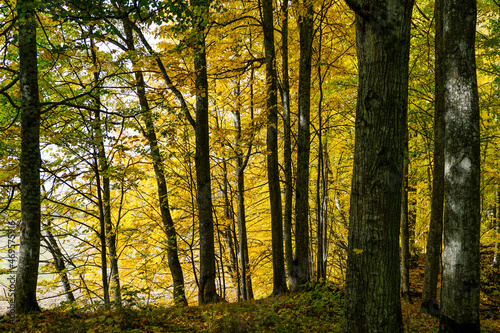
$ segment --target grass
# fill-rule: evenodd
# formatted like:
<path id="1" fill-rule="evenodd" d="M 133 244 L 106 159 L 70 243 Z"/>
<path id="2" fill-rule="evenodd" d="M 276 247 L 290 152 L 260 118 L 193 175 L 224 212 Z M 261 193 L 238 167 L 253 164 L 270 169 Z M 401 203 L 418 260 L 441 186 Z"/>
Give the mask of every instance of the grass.
<path id="1" fill-rule="evenodd" d="M 307 291 L 245 302 L 231 303 L 221 303 L 202 306 L 184 307 L 162 307 L 154 306 L 134 308 L 127 307 L 120 310 L 100 309 L 87 310 L 70 307 L 45 310 L 41 313 L 22 317 L 13 324 L 7 314 L 0 319 L 0 332 L 57 332 L 80 333 L 105 332 L 197 332 L 229 333 L 252 332 L 341 332 L 342 318 L 343 291 L 329 282 L 318 284 L 311 284 Z M 438 332 L 439 321 L 419 311 L 421 283 L 423 276 L 423 261 L 419 259 L 411 273 L 413 304 L 402 300 L 402 308 L 405 331 L 409 333 L 424 332 Z M 482 293 L 481 316 L 482 332 L 487 333 L 500 332 L 500 317 L 498 306 L 491 306 L 492 297 L 497 297 L 495 293 L 488 295 Z M 498 298 L 492 304 L 497 304 Z"/>
<path id="2" fill-rule="evenodd" d="M 302 293 L 296 293 L 251 301 L 235 303 L 221 303 L 195 307 L 167 307 L 125 308 L 121 310 L 114 311 L 102 309 L 97 311 L 87 312 L 76 309 L 62 309 L 46 310 L 41 313 L 23 317 L 13 325 L 7 316 L 0 320 L 0 331 L 11 332 L 69 332 L 73 333 L 110 332 L 216 332 L 220 333 L 255 332 L 335 332 L 341 330 L 343 294 L 339 289 L 324 284 L 316 286 L 310 291 Z"/>

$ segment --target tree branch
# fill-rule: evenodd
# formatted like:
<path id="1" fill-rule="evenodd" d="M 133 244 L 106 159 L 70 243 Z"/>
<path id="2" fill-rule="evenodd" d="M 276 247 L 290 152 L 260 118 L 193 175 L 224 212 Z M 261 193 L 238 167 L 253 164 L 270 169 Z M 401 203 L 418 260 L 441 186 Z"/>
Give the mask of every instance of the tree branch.
<path id="1" fill-rule="evenodd" d="M 188 108 L 187 104 L 182 94 L 175 86 L 171 80 L 162 61 L 157 53 L 154 51 L 142 32 L 137 25 L 126 18 L 129 22 L 134 30 L 137 34 L 141 41 L 148 51 L 155 59 L 164 79 L 167 86 L 174 94 L 178 100 L 181 105 L 181 109 L 185 112 L 187 119 L 193 128 L 195 127 L 195 120 L 191 115 Z"/>

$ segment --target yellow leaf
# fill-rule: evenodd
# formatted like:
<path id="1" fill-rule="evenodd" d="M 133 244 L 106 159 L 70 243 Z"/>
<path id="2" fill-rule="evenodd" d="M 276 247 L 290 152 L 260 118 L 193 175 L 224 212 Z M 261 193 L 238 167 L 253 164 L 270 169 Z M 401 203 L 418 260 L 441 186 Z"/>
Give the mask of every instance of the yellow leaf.
<path id="1" fill-rule="evenodd" d="M 353 251 L 357 254 L 359 254 L 363 252 L 363 250 L 361 249 L 353 249 Z"/>

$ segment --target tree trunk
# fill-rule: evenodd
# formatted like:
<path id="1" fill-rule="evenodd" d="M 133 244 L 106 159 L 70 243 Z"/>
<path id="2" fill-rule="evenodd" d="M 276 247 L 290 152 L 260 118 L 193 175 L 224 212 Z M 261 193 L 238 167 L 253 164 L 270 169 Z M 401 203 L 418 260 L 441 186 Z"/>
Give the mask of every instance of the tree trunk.
<path id="1" fill-rule="evenodd" d="M 320 63 L 322 55 L 323 27 L 323 20 L 325 16 L 323 14 L 320 21 L 318 48 L 317 54 L 318 58 L 318 65 L 317 69 L 319 90 L 318 113 L 318 119 L 319 121 L 317 133 L 318 137 L 318 160 L 316 188 L 317 216 L 317 283 L 321 280 L 326 280 L 327 256 L 328 251 L 327 242 L 327 226 L 328 214 L 327 210 L 328 184 L 328 174 L 327 141 L 323 145 L 323 99 L 324 95 L 323 88 L 324 76 L 322 73 L 322 67 Z"/>
<path id="2" fill-rule="evenodd" d="M 437 300 L 437 287 L 440 270 L 440 263 L 442 248 L 443 222 L 444 202 L 444 138 L 445 134 L 444 113 L 444 86 L 443 73 L 441 64 L 443 60 L 443 37 L 442 33 L 443 25 L 441 8 L 442 0 L 436 0 L 434 9 L 436 22 L 435 47 L 435 104 L 434 127 L 434 162 L 432 186 L 431 213 L 426 251 L 426 259 L 425 272 L 422 293 L 422 300 L 421 311 L 435 316 L 439 315 L 439 308 Z"/>
<path id="3" fill-rule="evenodd" d="M 442 65 L 444 93 L 445 126 L 445 147 L 444 151 L 445 163 L 444 185 L 445 195 L 443 270 L 442 275 L 440 333 L 455 332 L 480 332 L 479 315 L 480 249 L 480 134 L 478 94 L 475 61 L 475 32 L 477 12 L 476 0 L 443 0 L 440 13 L 444 27 L 440 32 L 443 43 L 443 61 L 437 65 Z"/>
<path id="4" fill-rule="evenodd" d="M 208 15 L 208 9 L 202 0 L 191 0 L 192 5 L 200 9 L 200 15 L 195 18 L 196 22 L 193 32 L 192 38 L 194 58 L 196 102 L 196 121 L 195 128 L 196 146 L 195 161 L 197 185 L 197 202 L 199 218 L 200 252 L 200 270 L 199 303 L 204 304 L 219 301 L 220 297 L 216 291 L 215 279 L 216 279 L 215 257 L 214 236 L 214 225 L 212 213 L 212 204 L 210 170 L 209 125 L 209 110 L 207 64 L 206 60 L 204 15 Z"/>
<path id="5" fill-rule="evenodd" d="M 244 300 L 248 300 L 253 299 L 253 292 L 251 279 L 251 275 L 249 269 L 249 260 L 247 236 L 246 221 L 244 193 L 245 195 L 245 184 L 244 171 L 248 163 L 252 146 L 252 142 L 249 143 L 246 154 L 242 151 L 241 142 L 240 143 L 242 129 L 241 124 L 241 105 L 239 100 L 240 92 L 240 80 L 238 77 L 237 88 L 235 93 L 236 105 L 234 112 L 235 125 L 237 133 L 235 141 L 236 153 L 236 160 L 237 164 L 236 168 L 237 186 L 237 219 L 239 239 L 239 248 L 242 288 L 242 295 Z"/>
<path id="6" fill-rule="evenodd" d="M 100 245 L 101 267 L 101 278 L 103 290 L 103 300 L 105 305 L 108 305 L 110 303 L 108 278 L 107 259 L 106 236 L 106 232 L 105 217 L 103 200 L 102 195 L 102 189 L 100 177 L 98 160 L 97 156 L 94 156 L 94 164 L 96 180 L 96 184 L 99 209 L 99 233 Z"/>
<path id="7" fill-rule="evenodd" d="M 285 260 L 286 261 L 287 275 L 290 285 L 292 282 L 293 250 L 292 239 L 292 222 L 293 200 L 293 186 L 292 163 L 291 134 L 290 90 L 289 83 L 288 54 L 288 1 L 283 1 L 281 9 L 283 17 L 282 22 L 282 88 L 281 93 L 283 110 L 284 150 L 284 173 L 285 181 L 284 234 Z"/>
<path id="8" fill-rule="evenodd" d="M 402 191 L 401 210 L 401 293 L 403 299 L 410 303 L 412 302 L 410 294 L 410 241 L 409 218 L 409 161 L 409 150 L 408 131 L 406 131 L 405 148 L 404 175 Z"/>
<path id="9" fill-rule="evenodd" d="M 112 290 L 114 306 L 121 307 L 122 305 L 121 291 L 119 274 L 118 257 L 116 246 L 117 239 L 116 230 L 111 223 L 106 223 L 106 230 L 107 244 L 109 256 L 110 266 L 110 275 L 111 281 L 110 286 Z M 111 222 L 111 219 L 108 221 Z"/>
<path id="10" fill-rule="evenodd" d="M 283 247 L 283 224 L 282 215 L 281 192 L 279 181 L 278 140 L 277 80 L 276 63 L 276 57 L 274 43 L 273 8 L 273 4 L 272 0 L 262 0 L 263 27 L 266 69 L 266 80 L 267 94 L 266 98 L 267 116 L 268 123 L 266 139 L 268 152 L 267 157 L 268 179 L 271 213 L 272 246 L 273 278 L 273 294 L 275 295 L 287 292 Z"/>
<path id="11" fill-rule="evenodd" d="M 226 158 L 223 158 L 222 164 L 223 170 L 223 187 L 222 192 L 224 199 L 224 229 L 222 232 L 229 254 L 229 263 L 228 268 L 232 281 L 236 284 L 238 301 L 241 299 L 240 280 L 239 268 L 237 256 L 238 251 L 236 245 L 237 243 L 235 231 L 235 225 L 232 208 L 232 200 L 230 200 L 228 185 L 229 185 L 228 176 L 227 163 Z"/>
<path id="12" fill-rule="evenodd" d="M 237 196 L 237 216 L 239 236 L 239 249 L 242 284 L 242 294 L 244 300 L 248 300 L 253 299 L 253 294 L 250 271 L 249 270 L 249 262 L 246 224 L 244 198 L 244 174 L 242 164 L 243 166 L 242 157 L 237 157 L 237 181 L 238 185 Z"/>
<path id="13" fill-rule="evenodd" d="M 142 130 L 144 137 L 147 139 L 150 150 L 150 157 L 152 161 L 157 183 L 157 188 L 160 210 L 164 231 L 167 238 L 167 259 L 173 282 L 173 300 L 176 305 L 187 306 L 187 300 L 185 295 L 184 278 L 183 273 L 178 254 L 177 236 L 173 220 L 170 212 L 167 183 L 164 168 L 164 163 L 158 143 L 153 117 L 146 94 L 146 86 L 142 70 L 135 71 L 136 89 L 141 108 L 142 116 L 145 126 Z M 132 23 L 127 19 L 123 19 L 127 48 L 131 51 L 135 51 Z M 140 68 L 135 59 L 132 59 L 133 65 Z"/>
<path id="14" fill-rule="evenodd" d="M 104 305 L 110 304 L 109 291 L 108 273 L 107 264 L 107 238 L 106 234 L 108 229 L 107 223 L 110 219 L 109 192 L 105 193 L 107 188 L 109 191 L 109 180 L 106 174 L 107 170 L 107 163 L 104 149 L 103 136 L 101 128 L 100 111 L 101 103 L 98 91 L 94 97 L 95 110 L 93 124 L 93 138 L 94 149 L 93 153 L 94 157 L 94 169 L 98 202 L 100 230 L 99 231 L 100 244 L 101 264 L 103 295 Z M 93 38 L 90 39 L 92 60 L 94 67 L 94 71 L 93 76 L 95 85 L 99 86 L 99 65 L 97 61 L 96 47 Z M 101 174 L 104 180 L 101 183 Z M 106 197 L 108 201 L 106 204 Z"/>
<path id="15" fill-rule="evenodd" d="M 399 234 L 401 214 L 401 197 L 403 181 L 403 169 L 405 154 L 404 142 L 407 125 L 408 67 L 411 17 L 413 0 L 359 1 L 347 0 L 348 5 L 356 12 L 356 35 L 359 76 L 355 129 L 355 147 L 350 208 L 349 237 L 345 294 L 343 332 L 349 333 L 378 331 L 390 333 L 403 332 L 400 296 Z"/>
<path id="16" fill-rule="evenodd" d="M 500 189 L 498 185 L 497 186 L 495 194 L 495 220 L 494 227 L 496 232 L 495 241 L 495 246 L 493 259 L 492 266 L 496 268 L 500 267 L 500 243 L 499 239 L 500 235 L 500 221 L 499 223 L 500 215 Z"/>
<path id="17" fill-rule="evenodd" d="M 18 0 L 17 5 L 17 10 L 21 24 L 19 28 L 19 57 L 20 63 L 19 67 L 21 110 L 21 146 L 20 169 L 21 191 L 21 233 L 18 265 L 16 274 L 15 295 L 15 310 L 19 315 L 40 310 L 37 302 L 36 295 L 39 261 L 41 236 L 40 231 L 41 218 L 40 193 L 40 166 L 41 162 L 40 151 L 40 107 L 38 81 L 36 31 L 36 20 L 35 13 L 36 1 Z"/>
<path id="18" fill-rule="evenodd" d="M 313 2 L 310 0 L 304 0 L 301 4 L 304 14 L 299 16 L 298 22 L 300 33 L 299 88 L 298 114 L 299 120 L 297 147 L 297 164 L 296 197 L 295 211 L 296 217 L 296 242 L 295 251 L 296 277 L 291 289 L 296 291 L 300 285 L 307 283 L 310 279 L 311 272 L 309 262 L 310 258 L 309 245 L 309 168 L 310 142 L 310 113 L 311 67 L 312 45 L 314 31 L 313 30 Z"/>
<path id="19" fill-rule="evenodd" d="M 116 232 L 116 227 L 113 227 L 111 216 L 111 205 L 110 182 L 108 166 L 103 137 L 101 134 L 98 144 L 99 144 L 99 163 L 101 170 L 103 190 L 103 201 L 104 217 L 106 241 L 109 256 L 110 268 L 110 275 L 111 281 L 110 286 L 112 290 L 114 305 L 121 308 L 121 293 L 118 263 L 118 257 L 116 247 L 116 241 L 117 237 Z M 99 132 L 102 133 L 101 127 L 101 121 L 98 107 L 96 113 L 97 118 L 95 120 L 99 128 Z"/>
<path id="20" fill-rule="evenodd" d="M 102 204 L 105 229 L 106 242 L 109 256 L 110 268 L 110 274 L 111 282 L 109 286 L 112 288 L 113 300 L 116 306 L 121 307 L 121 292 L 119 279 L 118 262 L 118 258 L 116 248 L 116 228 L 113 228 L 111 217 L 111 205 L 110 182 L 108 166 L 101 126 L 100 110 L 97 106 L 94 120 L 98 129 L 97 135 L 98 143 L 98 162 L 100 169 L 99 173 L 102 177 Z"/>
<path id="21" fill-rule="evenodd" d="M 54 260 L 54 265 L 56 270 L 58 274 L 61 279 L 66 296 L 68 302 L 73 303 L 75 302 L 75 298 L 69 281 L 66 267 L 63 255 L 59 246 L 55 238 L 49 230 L 47 230 L 47 237 L 43 238 Z"/>

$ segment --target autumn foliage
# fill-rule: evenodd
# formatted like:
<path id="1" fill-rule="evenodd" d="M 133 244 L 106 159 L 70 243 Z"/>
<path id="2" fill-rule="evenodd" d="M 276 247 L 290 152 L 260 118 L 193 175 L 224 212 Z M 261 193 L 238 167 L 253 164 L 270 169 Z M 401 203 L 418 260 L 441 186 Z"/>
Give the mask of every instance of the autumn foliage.
<path id="1" fill-rule="evenodd" d="M 261 1 L 192 1 L 122 1 L 94 2 L 53 0 L 39 4 L 37 37 L 41 122 L 40 128 L 42 241 L 37 296 L 43 312 L 23 317 L 13 324 L 7 314 L 0 319 L 1 332 L 341 332 L 354 145 L 354 128 L 358 80 L 353 13 L 343 0 L 312 0 L 314 12 L 311 69 L 309 177 L 307 191 L 310 280 L 299 292 L 270 297 L 273 289 L 272 233 L 267 161 L 271 153 L 266 144 L 267 130 L 277 130 L 279 175 L 277 180 L 285 209 L 285 132 L 291 133 L 291 190 L 296 191 L 299 115 L 300 19 L 306 10 L 301 1 L 292 1 L 287 13 L 287 65 L 283 59 L 283 1 L 273 1 L 277 83 L 277 125 L 269 126 L 268 87 Z M 413 303 L 402 301 L 403 319 L 407 332 L 438 332 L 438 320 L 419 312 L 431 204 L 433 159 L 434 73 L 434 22 L 433 1 L 418 1 L 412 16 L 408 99 L 408 200 L 411 257 L 410 294 Z M 500 21 L 498 0 L 479 1 L 476 45 L 481 121 L 481 321 L 484 332 L 498 332 L 500 297 L 500 173 L 499 169 Z M 0 6 L 0 71 L 0 208 L 1 284 L 12 271 L 7 263 L 9 225 L 15 225 L 15 233 L 20 234 L 20 108 L 17 17 L 13 1 L 2 0 Z M 197 306 L 199 289 L 204 282 L 200 271 L 201 249 L 198 199 L 196 121 L 197 100 L 208 98 L 209 167 L 214 235 L 215 291 L 221 303 Z M 175 301 L 171 257 L 175 238 L 187 308 Z M 200 32 L 205 40 L 207 90 L 200 89 L 195 61 L 200 57 Z M 289 81 L 290 128 L 286 122 L 284 81 Z M 159 167 L 165 178 L 165 192 L 159 192 Z M 164 223 L 166 208 L 173 224 Z M 0 306 L 7 308 L 7 297 L 2 295 Z M 296 228 L 290 234 L 295 246 Z"/>

